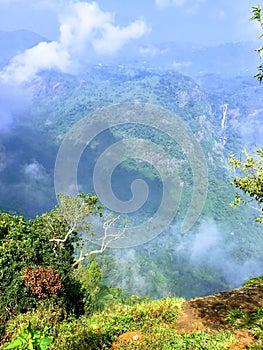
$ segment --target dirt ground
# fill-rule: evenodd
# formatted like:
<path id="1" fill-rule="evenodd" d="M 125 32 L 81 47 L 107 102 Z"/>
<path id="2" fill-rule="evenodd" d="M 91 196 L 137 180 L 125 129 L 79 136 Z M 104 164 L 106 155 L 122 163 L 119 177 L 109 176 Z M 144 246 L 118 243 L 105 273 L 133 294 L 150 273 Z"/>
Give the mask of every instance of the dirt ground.
<path id="1" fill-rule="evenodd" d="M 257 285 L 259 286 L 247 287 L 233 290 L 212 295 L 205 297 L 194 298 L 184 303 L 184 308 L 179 317 L 176 328 L 179 332 L 182 331 L 191 332 L 195 330 L 200 330 L 208 328 L 213 332 L 214 331 L 231 329 L 231 325 L 225 320 L 230 310 L 238 310 L 244 312 L 253 312 L 258 308 L 263 306 L 263 285 Z M 254 339 L 247 329 L 241 329 L 233 331 L 237 339 L 237 344 L 233 345 L 232 349 L 238 350 L 247 348 L 247 346 L 254 342 Z"/>
<path id="2" fill-rule="evenodd" d="M 247 349 L 255 340 L 248 329 L 239 329 L 237 330 L 231 329 L 231 324 L 224 319 L 228 316 L 228 312 L 232 310 L 239 310 L 243 312 L 253 312 L 258 308 L 263 306 L 263 284 L 257 286 L 241 288 L 204 297 L 195 298 L 187 301 L 183 304 L 183 309 L 179 316 L 178 320 L 175 326 L 178 332 L 191 332 L 195 330 L 201 330 L 209 328 L 211 330 L 211 334 L 216 331 L 223 330 L 232 330 L 236 338 L 236 342 L 229 348 L 233 350 L 238 350 Z M 135 343 L 143 341 L 143 335 L 138 331 L 136 332 L 128 332 L 121 335 L 117 341 L 113 343 L 112 349 L 119 349 L 120 345 L 123 345 L 127 339 Z"/>

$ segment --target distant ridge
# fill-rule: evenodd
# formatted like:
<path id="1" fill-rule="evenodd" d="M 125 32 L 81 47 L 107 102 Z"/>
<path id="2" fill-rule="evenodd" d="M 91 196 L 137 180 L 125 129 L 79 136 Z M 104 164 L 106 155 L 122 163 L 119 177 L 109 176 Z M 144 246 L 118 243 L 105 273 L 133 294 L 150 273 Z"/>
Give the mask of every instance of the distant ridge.
<path id="1" fill-rule="evenodd" d="M 49 41 L 49 40 L 36 33 L 32 31 L 22 29 L 22 30 L 13 31 L 7 32 L 9 31 L 0 31 L 0 68 L 8 64 L 9 60 L 13 57 L 19 53 L 32 47 L 36 45 L 42 41 Z"/>

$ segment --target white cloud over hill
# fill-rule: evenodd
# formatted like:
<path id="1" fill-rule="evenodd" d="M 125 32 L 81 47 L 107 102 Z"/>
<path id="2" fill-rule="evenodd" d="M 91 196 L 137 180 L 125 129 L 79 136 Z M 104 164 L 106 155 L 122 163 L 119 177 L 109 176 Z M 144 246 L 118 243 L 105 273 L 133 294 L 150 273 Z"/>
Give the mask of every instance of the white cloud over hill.
<path id="1" fill-rule="evenodd" d="M 14 57 L 9 64 L 0 73 L 1 80 L 5 83 L 20 83 L 29 81 L 41 71 L 48 69 L 55 69 L 64 72 L 71 72 L 75 70 L 81 62 L 89 61 L 90 57 L 113 54 L 119 50 L 127 43 L 131 40 L 137 39 L 143 36 L 149 29 L 143 19 L 141 18 L 131 22 L 125 26 L 118 26 L 112 13 L 102 11 L 96 2 L 87 3 L 81 2 L 68 2 L 63 11 L 59 16 L 60 28 L 60 35 L 58 41 L 42 42 L 32 48 L 25 51 Z"/>

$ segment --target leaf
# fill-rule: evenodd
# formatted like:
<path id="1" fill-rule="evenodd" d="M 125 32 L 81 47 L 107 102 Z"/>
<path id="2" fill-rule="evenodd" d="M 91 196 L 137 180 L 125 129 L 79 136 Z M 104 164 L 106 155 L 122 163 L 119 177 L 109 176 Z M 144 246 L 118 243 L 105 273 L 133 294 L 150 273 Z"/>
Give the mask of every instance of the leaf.
<path id="1" fill-rule="evenodd" d="M 32 328 L 31 321 L 29 321 L 28 325 L 27 330 L 31 337 L 35 336 L 34 335 L 34 332 Z"/>
<path id="2" fill-rule="evenodd" d="M 7 349 L 11 349 L 16 348 L 21 345 L 22 345 L 23 342 L 19 339 L 16 339 L 16 340 L 9 344 L 7 348 Z"/>
<path id="3" fill-rule="evenodd" d="M 53 338 L 51 337 L 47 337 L 42 339 L 41 338 L 40 345 L 41 350 L 45 350 L 47 346 L 53 342 Z"/>

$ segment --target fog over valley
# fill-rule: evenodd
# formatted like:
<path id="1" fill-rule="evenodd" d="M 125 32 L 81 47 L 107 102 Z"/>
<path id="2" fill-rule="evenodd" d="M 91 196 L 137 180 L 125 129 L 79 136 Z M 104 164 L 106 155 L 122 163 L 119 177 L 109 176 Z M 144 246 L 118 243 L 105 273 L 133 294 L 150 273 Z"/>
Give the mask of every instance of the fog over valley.
<path id="1" fill-rule="evenodd" d="M 116 3 L 75 1 L 36 1 L 23 10 L 25 1 L 2 1 L 0 5 L 0 209 L 11 214 L 23 215 L 27 221 L 52 210 L 57 203 L 56 179 L 65 174 L 61 187 L 69 194 L 74 193 L 76 175 L 78 191 L 97 195 L 94 174 L 101 165 L 101 183 L 111 188 L 99 198 L 107 211 L 121 217 L 120 224 L 127 221 L 127 227 L 137 228 L 142 244 L 127 244 L 122 247 L 113 246 L 96 258 L 101 267 L 103 283 L 140 296 L 159 298 L 169 295 L 190 298 L 240 287 L 245 280 L 262 274 L 263 261 L 262 257 L 263 237 L 262 226 L 252 220 L 258 214 L 252 207 L 230 207 L 235 195 L 235 189 L 229 185 L 233 175 L 229 170 L 229 157 L 231 153 L 239 154 L 244 147 L 252 151 L 263 146 L 263 100 L 262 87 L 254 77 L 260 60 L 257 53 L 259 29 L 249 20 L 251 3 L 243 4 L 236 0 L 232 3 L 216 1 L 213 5 L 207 1 L 154 1 L 121 5 Z M 192 201 L 200 215 L 192 223 L 188 211 Z M 155 217 L 156 234 L 150 232 L 145 223 Z M 169 201 L 178 205 L 170 221 Z M 191 223 L 187 232 L 182 232 L 182 226 L 186 219 Z M 62 150 L 66 149 L 63 163 L 57 161 Z M 119 203 L 121 211 L 112 210 L 111 203 Z M 128 107 L 111 112 L 114 105 Z M 141 108 L 147 112 L 153 106 L 152 114 L 141 114 Z M 8 15 L 16 25 L 7 22 L 3 17 Z M 15 8 L 22 12 L 19 20 L 14 12 Z M 205 5 L 210 16 L 204 16 Z M 69 174 L 71 161 L 74 172 Z M 108 202 L 103 204 L 104 194 Z M 117 165 L 111 173 L 112 164 Z"/>

